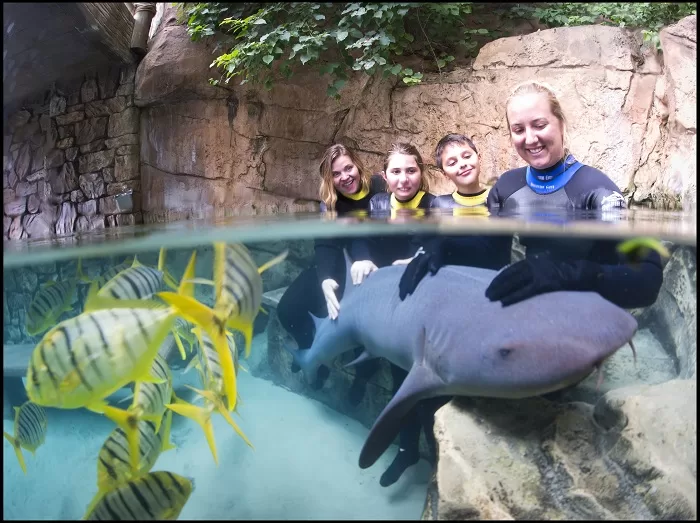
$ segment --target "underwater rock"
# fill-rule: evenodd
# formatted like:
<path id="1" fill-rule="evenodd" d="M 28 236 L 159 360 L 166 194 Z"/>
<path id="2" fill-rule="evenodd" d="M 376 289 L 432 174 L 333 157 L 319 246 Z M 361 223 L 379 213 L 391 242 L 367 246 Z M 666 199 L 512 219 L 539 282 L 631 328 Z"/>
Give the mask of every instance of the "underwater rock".
<path id="1" fill-rule="evenodd" d="M 640 317 L 640 324 L 646 324 L 655 334 L 663 346 L 677 361 L 678 369 L 678 377 L 684 379 L 696 379 L 697 369 L 697 269 L 696 250 L 682 245 L 674 250 L 664 269 L 664 278 L 659 296 L 655 303 L 646 309 Z"/>
<path id="2" fill-rule="evenodd" d="M 696 382 L 692 380 L 675 380 L 659 385 L 638 385 L 610 392 L 594 406 L 582 403 L 556 404 L 539 397 L 517 401 L 480 398 L 457 398 L 436 413 L 435 431 L 439 449 L 438 464 L 422 519 L 694 519 L 696 515 Z"/>

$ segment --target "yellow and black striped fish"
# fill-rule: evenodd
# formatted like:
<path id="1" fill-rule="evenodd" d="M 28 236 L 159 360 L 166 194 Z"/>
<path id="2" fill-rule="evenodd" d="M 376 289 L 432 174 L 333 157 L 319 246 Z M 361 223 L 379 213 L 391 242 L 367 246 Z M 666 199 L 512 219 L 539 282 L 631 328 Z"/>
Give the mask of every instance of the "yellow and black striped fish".
<path id="1" fill-rule="evenodd" d="M 94 283 L 98 289 L 105 285 L 106 283 L 120 272 L 131 266 L 133 262 L 133 258 L 126 258 L 123 262 L 115 266 L 108 268 L 105 272 L 100 275 L 95 277 L 91 277 L 81 272 L 80 276 L 81 282 L 89 284 Z"/>
<path id="2" fill-rule="evenodd" d="M 199 327 L 195 327 L 193 331 L 199 342 L 197 358 L 204 375 L 203 387 L 225 397 L 225 389 L 222 370 L 219 356 L 210 337 Z M 233 336 L 227 333 L 227 343 L 234 363 L 235 375 L 237 375 L 239 364 L 238 351 Z"/>
<path id="3" fill-rule="evenodd" d="M 162 381 L 149 375 L 154 358 L 175 321 L 176 313 L 175 309 L 144 300 L 111 300 L 114 308 L 101 308 L 92 311 L 89 299 L 85 305 L 85 312 L 61 323 L 46 333 L 33 352 L 29 362 L 26 381 L 27 392 L 31 400 L 40 405 L 69 409 L 87 407 L 98 412 L 106 403 L 102 400 L 132 381 Z M 184 277 L 179 291 L 192 293 L 192 287 Z M 188 278 L 194 272 L 194 253 L 184 275 Z"/>
<path id="4" fill-rule="evenodd" d="M 71 305 L 75 296 L 75 292 L 77 287 L 78 278 L 72 278 L 61 282 L 50 281 L 43 284 L 37 292 L 29 306 L 26 315 L 25 325 L 28 334 L 34 336 L 44 332 L 56 324 L 58 320 L 64 312 L 68 312 L 72 309 Z"/>
<path id="5" fill-rule="evenodd" d="M 148 375 L 153 360 L 174 322 L 176 312 L 171 308 L 156 306 L 144 308 L 119 308 L 88 311 L 62 322 L 49 331 L 42 339 L 32 353 L 28 367 L 26 385 L 29 398 L 39 405 L 70 409 L 90 406 L 113 393 L 130 382 L 152 380 Z"/>
<path id="6" fill-rule="evenodd" d="M 176 290 L 177 286 L 165 268 L 165 249 L 161 248 L 157 268 L 142 265 L 135 256 L 132 265 L 119 272 L 103 285 L 96 293 L 98 297 L 108 297 L 122 300 L 126 299 L 137 300 L 150 298 L 162 288 L 164 282 L 171 289 Z"/>
<path id="7" fill-rule="evenodd" d="M 177 474 L 165 471 L 158 471 L 148 473 L 141 477 L 128 481 L 101 497 L 87 513 L 83 519 L 90 520 L 176 520 L 195 487 L 193 481 Z"/>
<path id="8" fill-rule="evenodd" d="M 172 384 L 172 374 L 165 360 L 157 353 L 151 366 L 149 376 L 155 381 L 142 382 L 138 380 L 135 384 L 132 404 L 125 411 L 105 404 L 100 408 L 95 410 L 103 413 L 120 427 L 126 434 L 130 449 L 132 466 L 135 471 L 138 467 L 139 451 L 140 446 L 138 425 L 140 421 L 152 421 L 155 425 L 154 431 L 158 431 L 166 409 L 166 404 L 170 402 L 173 393 Z"/>
<path id="9" fill-rule="evenodd" d="M 138 428 L 140 432 L 139 445 L 139 456 L 137 469 L 133 470 L 131 464 L 127 437 L 124 431 L 119 427 L 114 429 L 101 448 L 98 456 L 97 471 L 97 483 L 99 491 L 98 495 L 115 488 L 124 482 L 141 476 L 150 471 L 161 453 L 176 447 L 170 442 L 170 433 L 172 422 L 172 413 L 169 409 L 165 414 L 160 430 L 156 430 L 156 424 L 150 421 L 138 421 Z"/>
<path id="10" fill-rule="evenodd" d="M 203 381 L 204 391 L 189 387 L 205 398 L 205 407 L 194 406 L 180 399 L 167 406 L 172 410 L 197 422 L 203 430 L 215 461 L 218 465 L 218 459 L 211 418 L 214 411 L 218 411 L 251 448 L 253 447 L 248 439 L 230 416 L 224 405 L 225 389 L 218 353 L 208 335 L 198 327 L 194 329 L 199 341 L 198 357 L 200 364 L 200 375 Z M 238 366 L 238 360 L 236 346 L 232 335 L 227 338 L 237 372 Z"/>
<path id="11" fill-rule="evenodd" d="M 225 337 L 226 326 L 240 331 L 244 334 L 246 359 L 249 355 L 253 331 L 253 323 L 262 302 L 262 285 L 261 273 L 286 258 L 288 250 L 258 268 L 244 245 L 236 244 L 215 243 L 214 248 L 214 282 L 203 280 L 190 280 L 196 283 L 213 283 L 215 289 L 215 303 L 213 309 L 188 296 L 169 292 L 157 293 L 160 298 L 177 308 L 184 318 L 202 327 L 210 336 L 219 354 L 229 411 L 234 410 L 236 404 L 235 381 L 235 368 Z"/>
<path id="12" fill-rule="evenodd" d="M 45 409 L 29 401 L 28 401 L 19 407 L 15 407 L 14 436 L 9 435 L 7 432 L 3 432 L 5 438 L 12 444 L 23 472 L 26 474 L 26 467 L 22 453 L 21 448 L 28 450 L 34 455 L 36 449 L 44 443 L 47 431 L 48 422 Z"/>
<path id="13" fill-rule="evenodd" d="M 208 390 L 201 390 L 185 385 L 205 399 L 203 407 L 195 406 L 176 397 L 173 403 L 166 405 L 169 409 L 198 423 L 202 428 L 204 432 L 215 462 L 218 466 L 218 458 L 211 417 L 214 412 L 219 412 L 245 442 L 250 447 L 254 449 L 252 444 L 235 422 L 234 422 L 224 404 L 224 398 L 220 395 Z"/>

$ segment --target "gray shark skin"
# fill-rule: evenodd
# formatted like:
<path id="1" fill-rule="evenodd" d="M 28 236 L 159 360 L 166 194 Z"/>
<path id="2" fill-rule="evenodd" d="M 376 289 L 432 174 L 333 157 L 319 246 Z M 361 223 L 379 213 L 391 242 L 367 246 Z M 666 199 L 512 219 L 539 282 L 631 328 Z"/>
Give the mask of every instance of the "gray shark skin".
<path id="1" fill-rule="evenodd" d="M 409 372 L 407 378 L 375 422 L 360 453 L 359 467 L 370 467 L 392 443 L 399 431 L 402 419 L 419 400 L 443 395 L 474 396 L 517 399 L 548 393 L 581 381 L 608 357 L 631 340 L 637 329 L 637 322 L 631 314 L 594 293 L 561 291 L 542 294 L 506 307 L 485 298 L 485 290 L 498 271 L 460 266 L 443 266 L 436 275 L 424 277 L 413 293 L 402 302 L 399 298 L 399 281 L 406 266 L 384 267 L 372 273 L 358 286 L 353 285 L 349 270 L 351 262 L 346 252 L 346 286 L 337 320 L 314 318 L 316 329 L 314 342 L 308 350 L 288 350 L 309 380 L 315 378 L 318 365 L 331 363 L 333 359 L 348 350 L 363 346 L 365 351 L 353 364 L 366 359 L 382 357 Z"/>

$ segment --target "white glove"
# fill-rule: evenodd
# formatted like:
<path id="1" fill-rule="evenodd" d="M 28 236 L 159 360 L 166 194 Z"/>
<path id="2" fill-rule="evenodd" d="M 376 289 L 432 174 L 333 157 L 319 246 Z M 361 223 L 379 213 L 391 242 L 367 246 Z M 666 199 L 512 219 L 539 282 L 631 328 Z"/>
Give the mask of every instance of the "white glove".
<path id="1" fill-rule="evenodd" d="M 377 266 L 373 262 L 369 260 L 361 260 L 353 263 L 350 270 L 352 279 L 354 285 L 358 285 L 362 283 L 367 276 L 372 272 L 377 270 Z"/>
<path id="2" fill-rule="evenodd" d="M 338 316 L 340 306 L 335 293 L 339 286 L 339 285 L 334 279 L 324 279 L 321 284 L 322 290 L 325 298 L 330 320 L 335 320 Z"/>

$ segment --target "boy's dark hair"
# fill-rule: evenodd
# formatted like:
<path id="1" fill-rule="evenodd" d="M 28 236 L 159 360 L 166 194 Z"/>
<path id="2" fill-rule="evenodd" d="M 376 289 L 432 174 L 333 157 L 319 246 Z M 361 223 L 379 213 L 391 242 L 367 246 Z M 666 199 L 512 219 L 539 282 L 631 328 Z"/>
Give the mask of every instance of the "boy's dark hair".
<path id="1" fill-rule="evenodd" d="M 435 154 L 436 166 L 442 170 L 442 153 L 447 146 L 451 144 L 459 144 L 468 146 L 478 154 L 478 150 L 471 139 L 465 135 L 461 134 L 450 133 L 444 136 L 438 143 L 435 150 Z"/>

